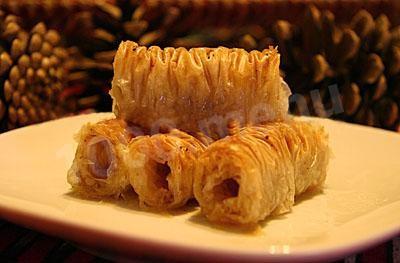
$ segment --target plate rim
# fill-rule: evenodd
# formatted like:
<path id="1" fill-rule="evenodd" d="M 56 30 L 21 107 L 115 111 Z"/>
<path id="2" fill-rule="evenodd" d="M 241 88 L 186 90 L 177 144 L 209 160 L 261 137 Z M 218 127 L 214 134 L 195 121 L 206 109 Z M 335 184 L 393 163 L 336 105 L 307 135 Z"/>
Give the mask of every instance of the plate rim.
<path id="1" fill-rule="evenodd" d="M 123 256 L 133 257 L 145 252 L 149 255 L 153 254 L 157 257 L 161 257 L 176 259 L 184 259 L 190 256 L 196 255 L 196 261 L 201 260 L 216 260 L 214 261 L 228 260 L 234 262 L 242 261 L 253 262 L 260 262 L 264 261 L 273 262 L 314 262 L 339 259 L 369 248 L 373 246 L 381 243 L 400 234 L 400 226 L 394 226 L 389 229 L 362 241 L 357 242 L 353 242 L 349 245 L 339 246 L 333 248 L 313 250 L 308 250 L 305 252 L 287 253 L 289 254 L 277 253 L 278 254 L 252 252 L 246 253 L 230 250 L 206 248 L 180 244 L 175 242 L 170 243 L 157 240 L 119 234 L 114 232 L 83 225 L 54 217 L 41 215 L 15 208 L 5 205 L 0 202 L 0 207 L 1 217 L 11 222 L 51 235 L 76 242 L 91 247 L 106 248 L 121 254 L 116 255 Z"/>

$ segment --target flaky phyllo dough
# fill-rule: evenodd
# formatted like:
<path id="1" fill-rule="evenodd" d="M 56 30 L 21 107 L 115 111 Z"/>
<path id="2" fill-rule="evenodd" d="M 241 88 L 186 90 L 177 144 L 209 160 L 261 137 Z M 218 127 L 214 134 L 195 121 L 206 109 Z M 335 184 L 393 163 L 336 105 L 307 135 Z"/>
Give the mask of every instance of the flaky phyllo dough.
<path id="1" fill-rule="evenodd" d="M 290 211 L 294 203 L 295 196 L 302 193 L 310 188 L 321 186 L 325 180 L 329 156 L 328 138 L 323 128 L 319 125 L 301 121 L 290 121 L 286 123 L 272 123 L 261 126 L 246 127 L 239 130 L 235 135 L 229 136 L 214 143 L 203 152 L 198 161 L 196 170 L 194 186 L 194 194 L 201 207 L 202 211 L 210 221 L 225 223 L 252 224 L 264 219 L 271 214 L 280 214 Z"/>
<path id="2" fill-rule="evenodd" d="M 79 144 L 73 164 L 68 173 L 68 180 L 74 191 L 88 197 L 122 196 L 129 188 L 135 191 L 142 206 L 160 210 L 179 208 L 191 198 L 196 197 L 203 213 L 211 222 L 242 224 L 253 224 L 265 219 L 269 215 L 280 214 L 290 211 L 295 201 L 295 196 L 311 188 L 322 186 L 325 180 L 329 156 L 328 137 L 323 128 L 316 124 L 290 119 L 287 114 L 290 91 L 279 75 L 279 63 L 280 57 L 276 48 L 247 52 L 243 49 L 213 48 L 194 48 L 189 50 L 181 48 L 140 47 L 135 42 L 127 41 L 121 43 L 114 59 L 114 76 L 110 93 L 113 99 L 113 111 L 118 119 L 84 125 L 77 138 Z M 134 127 L 127 128 L 126 123 L 134 125 L 148 135 L 133 136 Z"/>
<path id="3" fill-rule="evenodd" d="M 175 129 L 166 134 L 158 134 L 151 136 L 143 136 L 133 139 L 129 146 L 126 162 L 128 167 L 130 182 L 137 194 L 142 205 L 158 209 L 165 209 L 176 208 L 184 205 L 193 195 L 193 186 L 194 164 L 200 154 L 205 150 L 206 146 L 201 142 L 192 136 Z"/>
<path id="4" fill-rule="evenodd" d="M 127 174 L 127 169 L 123 157 L 127 146 L 132 136 L 128 130 L 125 122 L 121 120 L 112 119 L 98 122 L 94 124 L 87 124 L 82 127 L 76 138 L 78 145 L 72 166 L 68 172 L 67 179 L 73 190 L 83 196 L 91 198 L 98 198 L 107 196 L 118 197 L 126 190 L 129 185 Z"/>
<path id="5" fill-rule="evenodd" d="M 161 49 L 155 46 L 149 48 L 138 46 L 135 42 L 127 41 L 121 43 L 114 60 L 114 76 L 110 93 L 113 98 L 113 110 L 116 116 L 139 125 L 150 130 L 155 130 L 160 125 L 167 125 L 191 132 L 202 131 L 212 135 L 216 132 L 221 138 L 223 131 L 215 130 L 215 126 L 223 127 L 228 119 L 239 119 L 241 123 L 248 124 L 283 120 L 287 116 L 289 89 L 283 84 L 279 74 L 279 64 L 280 56 L 275 48 L 267 49 L 261 52 L 253 50 L 249 53 L 242 49 L 214 48 L 193 48 L 189 50 L 182 48 L 169 48 Z"/>

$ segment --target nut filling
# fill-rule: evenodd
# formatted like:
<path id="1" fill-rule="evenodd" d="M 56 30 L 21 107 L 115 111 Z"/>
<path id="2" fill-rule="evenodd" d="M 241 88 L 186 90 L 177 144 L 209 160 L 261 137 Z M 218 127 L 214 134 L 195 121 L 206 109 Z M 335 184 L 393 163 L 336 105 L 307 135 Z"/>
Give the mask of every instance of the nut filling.
<path id="1" fill-rule="evenodd" d="M 108 171 L 114 159 L 114 155 L 112 150 L 112 146 L 108 140 L 104 138 L 100 137 L 95 137 L 90 140 L 88 147 L 88 157 L 90 170 L 94 178 L 99 179 L 108 179 Z"/>
<path id="2" fill-rule="evenodd" d="M 239 192 L 239 185 L 235 179 L 229 178 L 230 179 L 226 179 L 219 184 L 215 186 L 214 186 L 213 190 L 214 192 L 214 196 L 217 201 L 222 201 L 229 198 L 234 198 L 238 196 Z"/>

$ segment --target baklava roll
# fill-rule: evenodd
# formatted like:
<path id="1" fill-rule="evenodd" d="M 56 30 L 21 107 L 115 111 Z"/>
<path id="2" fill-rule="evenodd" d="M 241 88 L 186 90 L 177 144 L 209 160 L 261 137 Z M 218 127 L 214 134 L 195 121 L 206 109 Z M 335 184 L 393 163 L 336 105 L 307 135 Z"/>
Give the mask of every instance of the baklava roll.
<path id="1" fill-rule="evenodd" d="M 295 195 L 301 194 L 309 188 L 321 186 L 325 180 L 329 158 L 328 137 L 322 126 L 312 123 L 301 121 L 290 121 L 286 123 L 272 123 L 261 126 L 253 126 L 241 128 L 236 134 L 226 137 L 212 144 L 201 155 L 197 163 L 194 185 L 194 194 L 201 207 L 202 211 L 210 221 L 222 223 L 245 224 L 252 224 L 264 219 L 271 214 L 280 214 L 290 211 L 295 199 Z"/>
<path id="2" fill-rule="evenodd" d="M 138 137 L 132 140 L 128 148 L 128 154 L 126 157 L 126 162 L 129 172 L 129 180 L 139 198 L 140 204 L 149 207 L 161 210 L 176 208 L 184 205 L 189 199 L 193 197 L 193 186 L 194 164 L 200 153 L 204 151 L 206 146 L 194 137 L 181 131 L 175 129 L 166 134 L 158 134 L 150 136 L 144 136 Z"/>
<path id="3" fill-rule="evenodd" d="M 83 196 L 91 198 L 98 198 L 108 196 L 118 197 L 126 190 L 129 185 L 126 168 L 123 157 L 127 146 L 132 137 L 126 124 L 123 120 L 111 119 L 92 124 L 87 124 L 82 127 L 76 138 L 78 145 L 72 167 L 69 169 L 67 179 L 73 190 Z"/>
<path id="4" fill-rule="evenodd" d="M 155 132 L 160 125 L 166 125 L 188 132 L 195 132 L 202 131 L 214 137 L 223 137 L 228 120 L 239 118 L 242 123 L 250 124 L 274 121 L 280 121 L 286 118 L 288 107 L 289 88 L 283 82 L 279 74 L 279 66 L 280 56 L 276 48 L 270 48 L 263 51 L 252 51 L 248 53 L 242 49 L 231 49 L 223 47 L 213 48 L 193 48 L 189 50 L 182 48 L 168 48 L 162 49 L 156 46 L 148 47 L 138 46 L 135 42 L 127 41 L 121 43 L 116 54 L 114 62 L 114 76 L 110 93 L 113 98 L 113 111 L 118 117 L 137 124 Z"/>

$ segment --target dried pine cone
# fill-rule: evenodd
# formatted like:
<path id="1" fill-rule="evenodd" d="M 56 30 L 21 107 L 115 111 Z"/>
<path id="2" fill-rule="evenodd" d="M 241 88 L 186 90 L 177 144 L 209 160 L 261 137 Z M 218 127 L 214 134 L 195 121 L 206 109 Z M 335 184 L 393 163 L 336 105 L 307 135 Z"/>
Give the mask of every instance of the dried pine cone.
<path id="1" fill-rule="evenodd" d="M 157 20 L 164 19 L 171 10 L 175 8 L 173 19 L 174 28 L 169 29 L 169 33 L 187 32 L 190 30 L 207 27 L 218 27 L 225 26 L 232 27 L 255 24 L 268 24 L 279 19 L 284 19 L 294 23 L 301 21 L 303 13 L 310 3 L 321 9 L 329 10 L 335 14 L 340 22 L 345 21 L 354 15 L 354 10 L 365 9 L 372 13 L 382 12 L 386 13 L 392 20 L 399 19 L 398 14 L 399 9 L 396 1 L 390 0 L 370 0 L 366 1 L 354 0 L 338 0 L 334 1 L 318 0 L 304 0 L 300 1 L 286 0 L 262 0 L 254 1 L 232 0 L 216 0 L 212 1 L 206 0 L 187 1 L 171 0 L 142 0 L 138 14 L 143 20 L 151 22 Z"/>
<path id="2" fill-rule="evenodd" d="M 392 28 L 387 15 L 380 15 L 374 19 L 369 12 L 362 10 L 355 14 L 350 23 L 344 24 L 337 23 L 334 14 L 327 10 L 321 11 L 314 6 L 310 6 L 306 11 L 301 24 L 292 24 L 287 21 L 277 21 L 271 28 L 272 35 L 282 54 L 282 67 L 285 72 L 287 80 L 295 93 L 303 94 L 311 114 L 338 118 L 353 122 L 391 129 L 395 129 L 400 121 L 398 98 L 395 94 L 400 94 L 396 79 L 399 79 L 400 67 L 400 53 L 399 44 L 400 28 Z M 334 84 L 340 93 L 341 103 L 334 105 L 335 101 L 329 89 Z M 298 113 L 303 113 L 295 106 L 293 110 Z M 318 91 L 319 97 L 313 96 L 314 91 Z"/>
<path id="3" fill-rule="evenodd" d="M 59 45 L 60 37 L 57 31 L 53 30 L 47 30 L 46 26 L 42 23 L 37 24 L 30 32 L 25 31 L 20 25 L 20 19 L 13 15 L 6 15 L 0 11 L 0 36 L 1 40 L 0 49 L 0 71 L 2 86 L 0 109 L 0 122 L 2 131 L 52 119 L 63 115 L 65 111 L 62 104 L 59 103 L 58 97 L 63 88 L 64 80 L 66 69 L 65 62 L 67 58 L 67 51 Z"/>
<path id="4" fill-rule="evenodd" d="M 114 51 L 118 45 L 122 38 L 122 9 L 111 0 L 73 0 L 69 1 L 47 0 L 30 1 L 32 0 L 4 1 L 0 0 L 0 7 L 7 12 L 24 18 L 21 22 L 21 26 L 25 28 L 30 28 L 40 22 L 45 22 L 49 27 L 57 30 L 62 33 L 62 41 L 68 46 L 78 47 L 78 50 L 74 49 L 72 51 L 76 60 L 75 63 L 70 64 L 72 73 L 68 75 L 68 86 L 74 86 L 65 94 L 74 93 L 79 93 L 81 99 L 74 104 L 80 109 L 91 108 L 99 104 L 99 101 L 106 98 L 105 86 L 109 85 L 112 74 L 112 62 Z M 134 5 L 134 0 L 120 0 L 121 5 Z M 128 12 L 129 7 L 123 10 Z"/>

